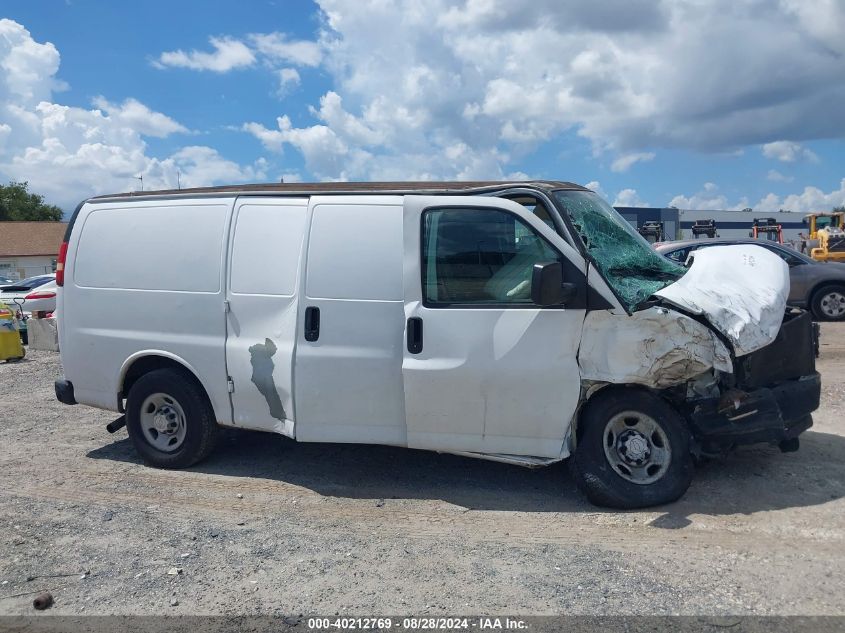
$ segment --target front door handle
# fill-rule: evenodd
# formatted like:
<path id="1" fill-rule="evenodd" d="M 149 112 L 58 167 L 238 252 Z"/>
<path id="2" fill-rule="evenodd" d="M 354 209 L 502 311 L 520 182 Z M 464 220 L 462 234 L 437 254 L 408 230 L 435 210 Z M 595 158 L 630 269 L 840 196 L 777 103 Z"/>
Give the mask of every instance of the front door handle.
<path id="1" fill-rule="evenodd" d="M 409 353 L 414 354 L 420 354 L 423 348 L 423 320 L 419 317 L 412 317 L 407 320 L 407 348 Z"/>
<path id="2" fill-rule="evenodd" d="M 318 307 L 310 306 L 305 309 L 304 336 L 306 341 L 313 342 L 318 340 L 320 332 L 320 311 Z"/>

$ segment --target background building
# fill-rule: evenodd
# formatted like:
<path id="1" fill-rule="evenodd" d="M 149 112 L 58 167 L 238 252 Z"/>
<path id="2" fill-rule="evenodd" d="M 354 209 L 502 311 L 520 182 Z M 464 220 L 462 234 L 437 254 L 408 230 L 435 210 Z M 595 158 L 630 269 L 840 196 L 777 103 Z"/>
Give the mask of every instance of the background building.
<path id="1" fill-rule="evenodd" d="M 716 223 L 717 235 L 721 237 L 749 238 L 754 218 L 775 218 L 782 228 L 784 242 L 799 242 L 799 233 L 806 232 L 806 226 L 803 221 L 804 215 L 797 213 L 784 212 L 774 213 L 764 213 L 752 211 L 708 210 L 689 210 L 672 208 L 628 207 L 615 207 L 623 217 L 638 229 L 647 221 L 663 221 L 666 240 L 694 238 L 690 229 L 696 220 L 713 219 Z"/>
<path id="2" fill-rule="evenodd" d="M 16 279 L 22 279 L 36 275 L 55 271 L 56 259 L 67 225 L 63 222 L 35 221 L 14 221 L 12 222 L 0 222 L 0 276 Z"/>

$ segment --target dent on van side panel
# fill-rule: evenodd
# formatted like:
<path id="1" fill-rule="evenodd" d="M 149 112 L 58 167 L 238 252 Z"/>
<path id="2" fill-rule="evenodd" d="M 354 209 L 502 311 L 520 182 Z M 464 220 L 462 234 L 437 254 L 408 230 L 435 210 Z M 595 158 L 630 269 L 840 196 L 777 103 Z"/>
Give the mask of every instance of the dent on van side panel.
<path id="1" fill-rule="evenodd" d="M 86 205 L 75 224 L 68 253 L 68 269 L 62 303 L 64 326 L 62 357 L 67 378 L 73 383 L 80 403 L 116 409 L 120 370 L 126 359 L 144 350 L 163 349 L 195 368 L 221 421 L 230 417 L 224 362 L 223 261 L 227 225 L 233 199 L 221 199 L 112 202 Z"/>

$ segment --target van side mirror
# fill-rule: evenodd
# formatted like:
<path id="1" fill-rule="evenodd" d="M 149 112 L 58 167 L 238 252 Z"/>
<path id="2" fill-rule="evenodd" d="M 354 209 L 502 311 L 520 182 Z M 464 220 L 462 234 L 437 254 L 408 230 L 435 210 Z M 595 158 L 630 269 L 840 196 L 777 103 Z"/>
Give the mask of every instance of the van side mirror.
<path id="1" fill-rule="evenodd" d="M 550 262 L 535 264 L 532 271 L 531 298 L 534 304 L 540 306 L 562 305 L 576 293 L 576 285 L 572 283 L 564 283 L 562 266 L 560 262 Z"/>

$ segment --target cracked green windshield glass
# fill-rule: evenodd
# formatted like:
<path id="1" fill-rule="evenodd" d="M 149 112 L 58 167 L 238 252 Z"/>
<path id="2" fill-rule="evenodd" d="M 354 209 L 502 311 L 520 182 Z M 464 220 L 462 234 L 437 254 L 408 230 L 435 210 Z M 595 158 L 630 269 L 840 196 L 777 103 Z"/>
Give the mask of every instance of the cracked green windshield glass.
<path id="1" fill-rule="evenodd" d="M 559 191 L 555 195 L 569 216 L 599 270 L 629 311 L 633 311 L 655 292 L 675 282 L 686 272 L 685 268 L 665 258 L 652 249 L 651 245 L 614 209 L 597 194 L 585 191 Z"/>

